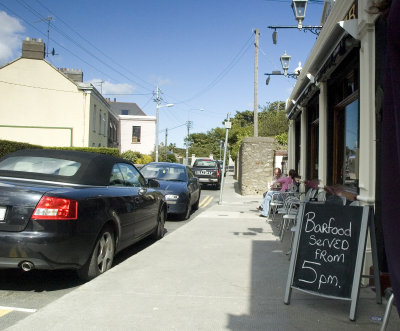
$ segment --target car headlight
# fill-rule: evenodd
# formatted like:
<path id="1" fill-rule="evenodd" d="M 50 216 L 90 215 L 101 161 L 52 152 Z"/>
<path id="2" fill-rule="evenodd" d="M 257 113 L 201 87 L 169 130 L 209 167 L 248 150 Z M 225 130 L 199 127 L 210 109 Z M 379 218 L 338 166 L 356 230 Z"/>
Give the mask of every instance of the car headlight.
<path id="1" fill-rule="evenodd" d="M 175 195 L 167 194 L 169 195 L 165 195 L 166 200 L 177 200 L 179 199 L 179 195 Z"/>

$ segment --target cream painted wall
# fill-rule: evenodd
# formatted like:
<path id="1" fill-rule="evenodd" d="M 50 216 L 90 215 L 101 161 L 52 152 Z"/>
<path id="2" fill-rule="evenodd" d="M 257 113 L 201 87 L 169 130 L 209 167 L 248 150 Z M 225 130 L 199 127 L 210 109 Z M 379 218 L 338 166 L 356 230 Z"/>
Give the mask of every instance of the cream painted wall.
<path id="1" fill-rule="evenodd" d="M 121 146 L 120 151 L 122 153 L 129 150 L 136 151 L 145 154 L 149 154 L 154 151 L 155 137 L 155 124 L 156 118 L 153 116 L 141 116 L 123 115 L 119 115 L 120 123 L 120 140 Z M 141 126 L 141 143 L 132 143 L 132 126 Z M 160 142 L 162 141 L 162 137 L 160 137 Z"/>
<path id="2" fill-rule="evenodd" d="M 47 146 L 57 146 L 61 147 L 68 146 L 80 147 L 97 146 L 107 146 L 107 129 L 103 135 L 96 132 L 90 133 L 90 115 L 95 103 L 100 110 L 108 123 L 108 110 L 106 102 L 93 93 L 87 93 L 77 87 L 77 85 L 44 60 L 39 60 L 20 58 L 0 69 L 0 91 L 2 96 L 8 96 L 0 98 L 0 114 L 1 122 L 0 139 L 12 140 Z"/>

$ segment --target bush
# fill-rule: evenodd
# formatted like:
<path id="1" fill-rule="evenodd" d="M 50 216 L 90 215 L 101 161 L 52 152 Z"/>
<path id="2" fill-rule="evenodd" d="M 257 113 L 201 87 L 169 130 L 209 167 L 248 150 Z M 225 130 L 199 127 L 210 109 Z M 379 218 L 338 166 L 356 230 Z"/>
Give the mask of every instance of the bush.
<path id="1" fill-rule="evenodd" d="M 38 145 L 34 145 L 27 143 L 16 142 L 12 141 L 4 140 L 0 140 L 0 158 L 12 152 L 23 149 L 43 149 L 43 147 Z"/>
<path id="2" fill-rule="evenodd" d="M 0 158 L 12 152 L 23 149 L 47 149 L 66 150 L 70 150 L 99 153 L 110 155 L 117 157 L 121 157 L 119 151 L 117 148 L 97 147 L 46 147 L 37 145 L 33 145 L 28 143 L 15 142 L 15 141 L 0 140 Z"/>
<path id="3" fill-rule="evenodd" d="M 135 164 L 139 163 L 136 161 L 142 157 L 142 154 L 139 152 L 137 152 L 129 150 L 121 154 L 121 157 L 130 161 Z"/>
<path id="4" fill-rule="evenodd" d="M 133 151 L 127 151 L 121 154 L 121 157 L 130 161 L 135 164 L 146 164 L 153 161 L 153 158 L 149 155 L 139 153 L 141 152 Z"/>
<path id="5" fill-rule="evenodd" d="M 153 160 L 153 159 L 151 155 L 149 155 L 143 154 L 141 158 L 137 159 L 136 165 L 137 164 L 146 164 L 154 161 Z"/>
<path id="6" fill-rule="evenodd" d="M 169 154 L 168 153 L 166 162 L 175 163 L 177 163 L 177 159 L 175 155 L 173 154 Z"/>
<path id="7" fill-rule="evenodd" d="M 120 152 L 119 154 L 119 149 L 115 148 L 101 147 L 42 147 L 44 148 L 60 150 L 70 150 L 88 152 L 104 154 L 113 156 L 117 157 L 121 157 Z"/>

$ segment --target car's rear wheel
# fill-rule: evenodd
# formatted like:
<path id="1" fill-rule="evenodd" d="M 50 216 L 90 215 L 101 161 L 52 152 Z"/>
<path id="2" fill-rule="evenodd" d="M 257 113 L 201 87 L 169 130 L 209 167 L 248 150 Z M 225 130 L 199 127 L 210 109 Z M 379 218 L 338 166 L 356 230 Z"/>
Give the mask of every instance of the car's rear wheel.
<path id="1" fill-rule="evenodd" d="M 109 226 L 103 229 L 98 238 L 95 246 L 90 257 L 86 263 L 82 268 L 78 270 L 78 276 L 82 279 L 86 281 L 90 280 L 105 272 L 110 269 L 112 265 L 115 252 L 115 247 L 114 232 Z"/>
<path id="2" fill-rule="evenodd" d="M 152 235 L 153 239 L 156 240 L 162 239 L 164 235 L 165 219 L 165 213 L 164 209 L 160 209 L 160 211 L 158 217 L 157 226 Z"/>

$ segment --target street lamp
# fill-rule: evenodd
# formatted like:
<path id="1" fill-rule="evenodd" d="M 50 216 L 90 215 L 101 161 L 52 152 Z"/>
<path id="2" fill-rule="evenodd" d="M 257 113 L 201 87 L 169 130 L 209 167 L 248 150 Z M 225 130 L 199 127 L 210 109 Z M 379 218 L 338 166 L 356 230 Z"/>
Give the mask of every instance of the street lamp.
<path id="1" fill-rule="evenodd" d="M 285 52 L 280 58 L 281 63 L 284 73 L 283 73 L 286 77 L 288 74 L 288 70 L 290 62 L 291 56 L 289 55 L 287 55 L 286 50 Z"/>
<path id="2" fill-rule="evenodd" d="M 305 32 L 309 31 L 314 34 L 318 36 L 322 27 L 323 26 L 303 26 L 303 21 L 305 17 L 306 9 L 308 0 L 292 0 L 292 4 L 291 5 L 295 18 L 298 22 L 297 28 L 296 26 L 269 26 L 267 27 L 274 30 L 272 35 L 273 43 L 276 44 L 277 42 L 277 29 L 291 29 L 296 28 Z"/>
<path id="3" fill-rule="evenodd" d="M 171 107 L 175 105 L 174 104 L 170 104 L 162 105 L 159 104 L 160 101 L 158 97 L 157 96 L 156 103 L 156 129 L 155 154 L 155 162 L 158 162 L 159 158 L 159 153 L 158 149 L 159 145 L 159 108 L 167 107 Z"/>
<path id="4" fill-rule="evenodd" d="M 279 75 L 283 75 L 283 76 L 297 79 L 297 78 L 300 74 L 302 69 L 300 61 L 299 64 L 297 68 L 295 69 L 293 73 L 288 73 L 288 72 L 291 56 L 286 53 L 286 50 L 285 52 L 280 58 L 281 64 L 283 69 L 283 73 L 282 74 L 280 70 L 274 71 L 270 73 L 265 73 L 266 76 L 267 74 L 266 85 L 268 85 L 270 81 L 270 76 Z"/>
<path id="5" fill-rule="evenodd" d="M 305 14 L 308 0 L 293 0 L 291 6 L 293 10 L 295 17 L 298 22 L 298 29 L 302 29 L 302 23 L 305 17 Z"/>

